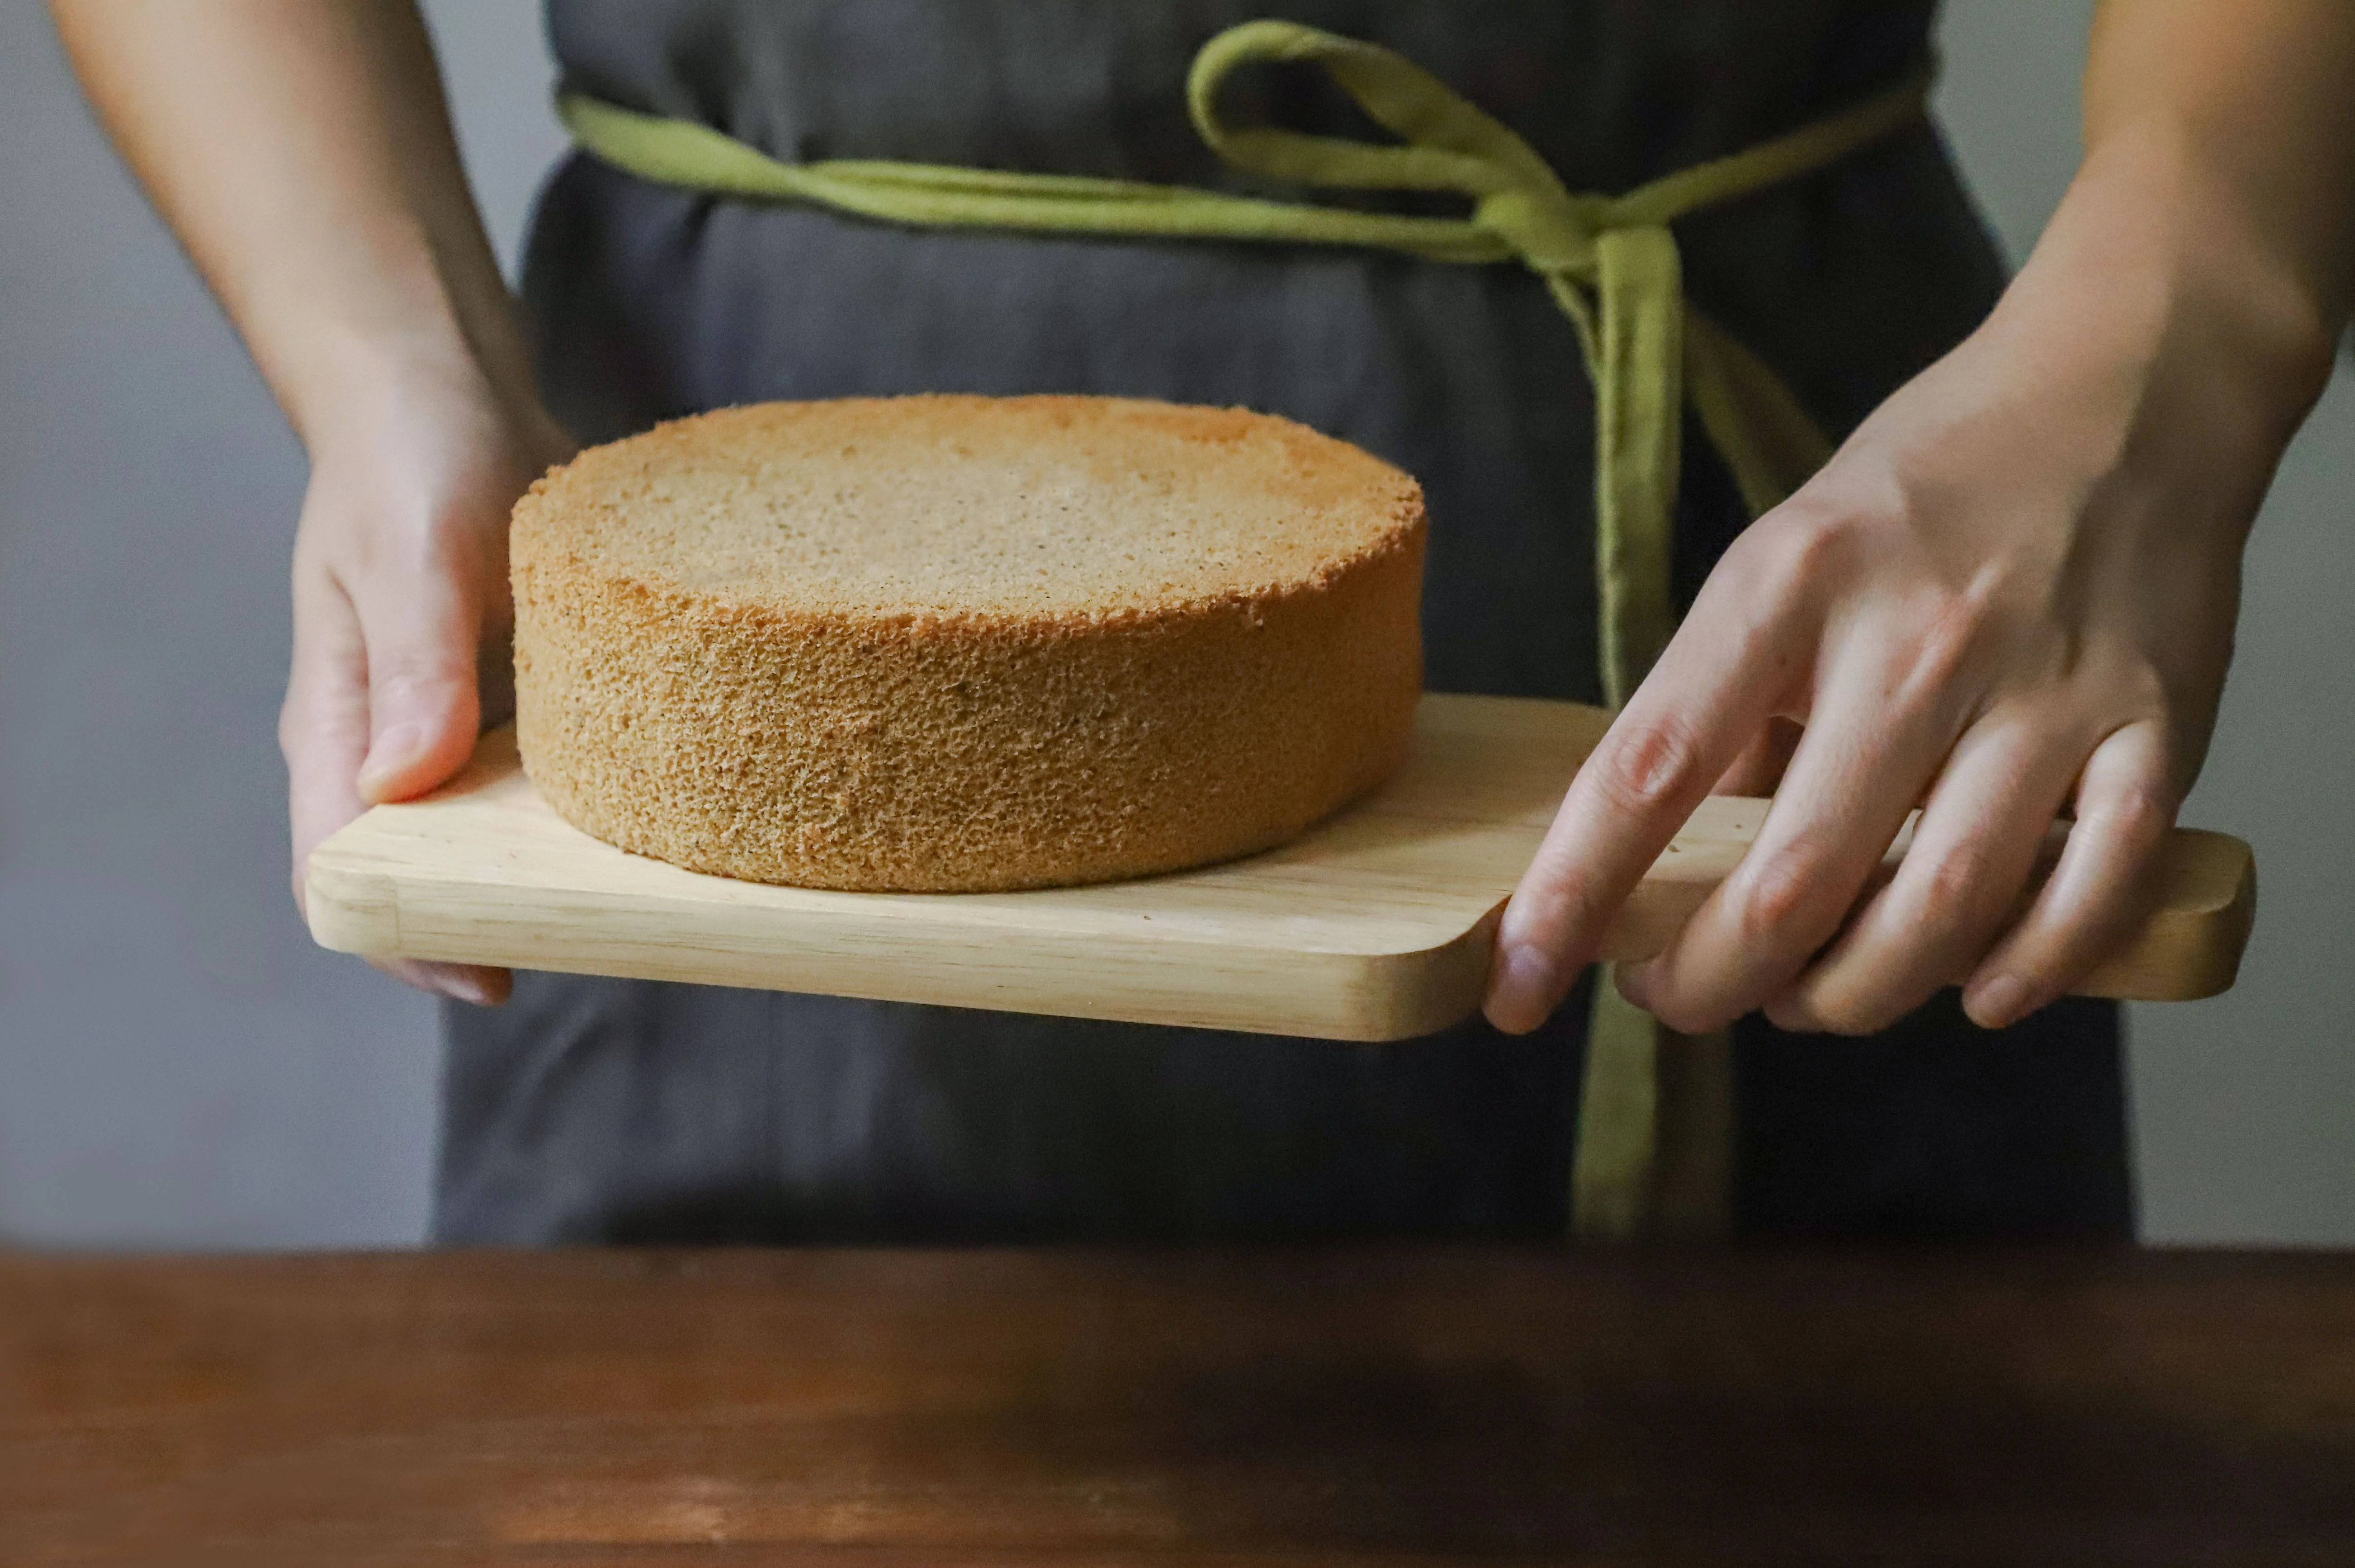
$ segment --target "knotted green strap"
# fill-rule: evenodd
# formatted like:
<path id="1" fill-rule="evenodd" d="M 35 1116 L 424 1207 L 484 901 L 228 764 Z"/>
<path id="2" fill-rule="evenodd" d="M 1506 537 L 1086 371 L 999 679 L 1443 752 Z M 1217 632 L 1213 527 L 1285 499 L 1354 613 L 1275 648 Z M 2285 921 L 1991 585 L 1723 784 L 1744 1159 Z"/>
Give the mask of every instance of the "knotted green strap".
<path id="1" fill-rule="evenodd" d="M 1594 474 L 1600 662 L 1606 701 L 1623 705 L 1673 631 L 1669 564 L 1683 407 L 1689 401 L 1754 516 L 1785 498 L 1829 455 L 1828 443 L 1777 376 L 1684 300 L 1673 221 L 1696 210 L 1829 165 L 1922 115 L 1929 80 L 1922 75 L 1807 127 L 1613 197 L 1572 193 L 1520 137 L 1408 59 L 1388 49 L 1292 23 L 1256 20 L 1216 35 L 1197 54 L 1187 82 L 1189 111 L 1202 140 L 1232 166 L 1309 187 L 1457 193 L 1473 204 L 1460 219 L 1380 214 L 1138 182 L 861 160 L 786 164 L 699 123 L 645 115 L 578 95 L 561 98 L 559 112 L 577 143 L 606 161 L 646 179 L 726 196 L 808 202 L 891 223 L 1098 235 L 1377 248 L 1455 264 L 1518 261 L 1539 275 L 1574 328 L 1595 392 Z M 1586 1234 L 1629 1234 L 1644 1226 L 1658 1137 L 1661 1041 L 1606 981 L 1597 992 L 1573 1200 L 1575 1225 Z M 1218 88 L 1240 66 L 1275 61 L 1315 61 L 1401 144 L 1383 145 L 1265 127 L 1228 127 L 1217 115 Z"/>

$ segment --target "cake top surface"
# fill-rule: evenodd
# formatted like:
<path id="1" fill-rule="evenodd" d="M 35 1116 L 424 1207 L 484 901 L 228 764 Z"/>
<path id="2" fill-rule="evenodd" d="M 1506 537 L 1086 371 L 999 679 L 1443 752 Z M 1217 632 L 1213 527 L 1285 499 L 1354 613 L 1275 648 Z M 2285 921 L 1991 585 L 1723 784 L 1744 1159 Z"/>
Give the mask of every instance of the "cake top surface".
<path id="1" fill-rule="evenodd" d="M 517 550 L 559 549 L 605 572 L 729 602 L 805 614 L 1094 620 L 1264 597 L 1316 584 L 1360 559 L 1396 549 L 1422 525 L 1421 491 L 1408 475 L 1354 447 L 1280 418 L 1244 411 L 1102 398 L 929 396 L 752 405 L 694 416 L 585 453 L 543 479 L 517 508 Z"/>

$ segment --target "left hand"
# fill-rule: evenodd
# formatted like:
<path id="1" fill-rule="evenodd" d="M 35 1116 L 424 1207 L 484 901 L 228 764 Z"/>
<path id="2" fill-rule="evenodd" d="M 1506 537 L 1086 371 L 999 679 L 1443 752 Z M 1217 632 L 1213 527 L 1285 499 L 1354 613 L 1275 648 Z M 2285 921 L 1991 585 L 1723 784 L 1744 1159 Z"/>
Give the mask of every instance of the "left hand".
<path id="1" fill-rule="evenodd" d="M 2237 340 L 2229 316 L 2167 278 L 2144 290 L 2084 272 L 2089 295 L 2057 261 L 2024 274 L 1987 325 L 1877 410 L 1810 484 L 1742 535 L 1711 575 L 1670 645 L 1578 776 L 1503 917 L 1486 1011 L 1505 1030 L 1530 1029 L 1560 1003 L 1625 897 L 1706 793 L 1766 793 L 1785 752 L 1788 763 L 1754 846 L 1661 956 L 1619 972 L 1627 997 L 1680 1031 L 1709 1031 L 1758 1008 L 1785 1029 L 1866 1033 L 1887 1028 L 1945 987 L 1964 982 L 1966 1011 L 1986 1028 L 2009 1023 L 2068 992 L 2146 911 L 2147 874 L 2205 756 L 2231 653 L 2243 541 L 2303 400 L 2264 379 L 2281 368 Z M 2076 820 L 2051 879 L 2019 912 L 2048 827 L 2066 809 Z M 1923 813 L 1901 869 L 1867 896 L 1891 839 L 1916 805 Z"/>

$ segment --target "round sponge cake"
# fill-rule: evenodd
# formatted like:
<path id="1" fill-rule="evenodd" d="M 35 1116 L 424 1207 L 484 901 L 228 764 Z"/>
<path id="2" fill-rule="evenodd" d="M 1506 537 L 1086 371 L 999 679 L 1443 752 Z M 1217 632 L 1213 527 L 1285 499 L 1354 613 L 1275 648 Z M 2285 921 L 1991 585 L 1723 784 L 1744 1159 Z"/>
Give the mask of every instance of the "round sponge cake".
<path id="1" fill-rule="evenodd" d="M 1280 418 L 1113 398 L 917 398 L 763 404 L 702 414 L 586 453 L 544 477 L 517 507 L 511 536 L 519 746 L 527 773 L 557 812 L 595 837 L 693 869 L 759 880 L 847 890 L 975 891 L 1064 884 L 1163 872 L 1274 846 L 1382 781 L 1404 757 L 1420 687 L 1419 592 L 1425 516 L 1416 483 L 1360 450 Z"/>

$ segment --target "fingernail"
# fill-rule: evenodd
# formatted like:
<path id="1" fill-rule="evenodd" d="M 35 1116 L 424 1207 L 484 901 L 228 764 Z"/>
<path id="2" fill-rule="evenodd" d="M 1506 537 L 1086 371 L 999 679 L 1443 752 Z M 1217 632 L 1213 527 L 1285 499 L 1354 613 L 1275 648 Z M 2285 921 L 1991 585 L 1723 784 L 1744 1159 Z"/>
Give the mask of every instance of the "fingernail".
<path id="1" fill-rule="evenodd" d="M 1970 987 L 1965 998 L 1966 1012 L 1983 1028 L 1995 1029 L 2005 1027 L 2027 1010 L 2029 993 L 2025 983 L 2017 976 L 2009 973 L 1998 975 Z"/>
<path id="2" fill-rule="evenodd" d="M 1508 947 L 1500 954 L 1490 992 L 1511 1012 L 1542 1016 L 1553 1004 L 1559 973 L 1550 955 L 1538 945 L 1523 944 Z"/>
<path id="3" fill-rule="evenodd" d="M 374 739 L 357 781 L 364 795 L 372 795 L 387 776 L 412 759 L 422 739 L 420 728 L 412 722 L 394 724 Z"/>

